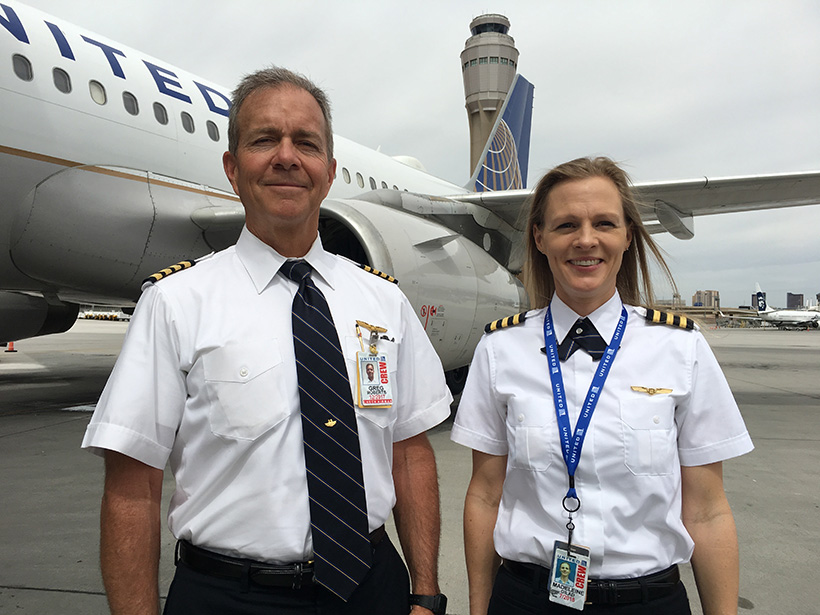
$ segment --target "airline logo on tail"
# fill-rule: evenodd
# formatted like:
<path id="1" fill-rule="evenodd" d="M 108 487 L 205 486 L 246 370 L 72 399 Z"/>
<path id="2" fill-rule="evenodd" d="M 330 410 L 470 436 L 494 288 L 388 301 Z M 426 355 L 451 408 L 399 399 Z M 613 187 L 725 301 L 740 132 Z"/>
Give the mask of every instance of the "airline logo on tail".
<path id="1" fill-rule="evenodd" d="M 775 311 L 768 307 L 766 301 L 765 296 L 759 283 L 756 283 L 755 286 L 756 293 L 757 311 L 761 313 Z"/>
<path id="2" fill-rule="evenodd" d="M 482 161 L 474 172 L 471 182 L 476 192 L 495 191 L 526 188 L 527 179 L 533 96 L 534 87 L 522 75 L 517 75 L 491 135 L 486 144 Z"/>

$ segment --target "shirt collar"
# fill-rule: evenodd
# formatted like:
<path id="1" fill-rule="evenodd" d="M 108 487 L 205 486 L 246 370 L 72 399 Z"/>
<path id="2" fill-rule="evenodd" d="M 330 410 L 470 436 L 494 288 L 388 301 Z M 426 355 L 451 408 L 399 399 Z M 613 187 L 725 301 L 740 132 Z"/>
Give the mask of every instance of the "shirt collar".
<path id="1" fill-rule="evenodd" d="M 614 335 L 621 314 L 622 302 L 617 289 L 613 296 L 604 304 L 588 315 L 589 319 L 606 342 L 609 343 Z M 559 342 L 564 338 L 574 324 L 581 316 L 576 313 L 561 300 L 557 294 L 553 294 L 550 305 L 556 337 Z"/>
<path id="2" fill-rule="evenodd" d="M 242 231 L 236 245 L 236 253 L 252 281 L 258 293 L 263 292 L 276 278 L 278 271 L 287 259 L 250 232 L 247 227 L 243 227 Z M 337 263 L 335 258 L 323 249 L 321 239 L 318 234 L 308 253 L 302 259 L 308 262 L 321 279 L 333 289 Z"/>

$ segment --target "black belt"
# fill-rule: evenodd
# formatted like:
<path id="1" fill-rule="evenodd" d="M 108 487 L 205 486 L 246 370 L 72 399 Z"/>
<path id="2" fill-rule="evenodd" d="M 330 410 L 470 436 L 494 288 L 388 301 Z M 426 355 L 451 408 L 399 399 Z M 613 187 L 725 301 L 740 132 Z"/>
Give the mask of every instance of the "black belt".
<path id="1" fill-rule="evenodd" d="M 189 542 L 181 540 L 177 542 L 176 560 L 181 561 L 193 570 L 208 575 L 237 580 L 248 579 L 254 583 L 262 586 L 298 589 L 313 584 L 313 560 L 282 565 L 270 564 L 247 559 L 236 558 L 212 552 L 193 545 Z M 378 545 L 386 534 L 385 528 L 381 526 L 369 534 L 372 546 Z"/>
<path id="2" fill-rule="evenodd" d="M 609 580 L 601 579 L 589 579 L 587 591 L 586 604 L 604 604 L 608 605 L 638 603 L 643 603 L 666 596 L 674 591 L 680 580 L 680 575 L 677 564 L 662 571 L 641 577 L 634 578 Z M 534 564 L 517 562 L 505 559 L 502 564 L 514 575 L 531 583 L 536 583 L 539 588 L 548 591 L 551 577 L 549 569 Z"/>

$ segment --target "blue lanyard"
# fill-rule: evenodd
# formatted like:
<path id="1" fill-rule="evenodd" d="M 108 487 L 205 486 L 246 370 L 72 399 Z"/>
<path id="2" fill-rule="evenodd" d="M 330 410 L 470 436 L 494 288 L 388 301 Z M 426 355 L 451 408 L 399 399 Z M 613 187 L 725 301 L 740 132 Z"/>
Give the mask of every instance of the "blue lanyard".
<path id="1" fill-rule="evenodd" d="M 627 320 L 627 311 L 623 306 L 621 315 L 614 334 L 601 359 L 592 381 L 576 425 L 574 433 L 570 436 L 570 427 L 563 381 L 558 353 L 558 345 L 554 330 L 550 307 L 547 310 L 544 321 L 544 334 L 554 401 L 563 455 L 570 479 L 570 486 L 565 499 L 570 498 L 578 499 L 574 484 L 574 475 L 579 461 L 584 440 L 593 414 L 623 336 Z"/>

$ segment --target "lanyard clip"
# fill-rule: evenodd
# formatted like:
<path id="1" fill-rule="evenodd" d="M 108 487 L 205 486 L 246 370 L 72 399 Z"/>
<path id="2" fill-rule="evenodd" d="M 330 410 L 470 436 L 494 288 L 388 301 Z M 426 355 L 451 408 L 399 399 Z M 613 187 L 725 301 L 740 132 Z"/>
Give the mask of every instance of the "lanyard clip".
<path id="1" fill-rule="evenodd" d="M 374 356 L 378 354 L 377 345 L 380 333 L 386 333 L 387 329 L 379 326 L 371 325 L 363 321 L 356 320 L 357 328 L 363 327 L 370 331 L 369 346 L 369 353 Z"/>

